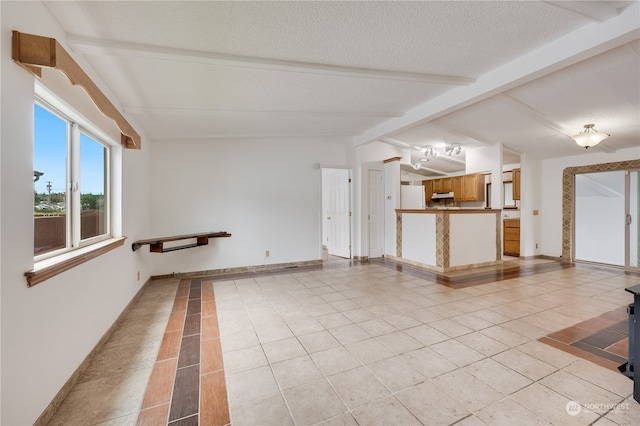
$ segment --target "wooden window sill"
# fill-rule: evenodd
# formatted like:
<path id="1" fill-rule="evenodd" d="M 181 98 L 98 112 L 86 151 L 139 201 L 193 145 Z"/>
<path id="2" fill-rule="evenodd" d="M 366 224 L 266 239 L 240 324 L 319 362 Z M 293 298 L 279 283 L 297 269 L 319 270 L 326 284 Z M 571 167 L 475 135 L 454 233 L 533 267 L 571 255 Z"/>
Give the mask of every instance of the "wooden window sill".
<path id="1" fill-rule="evenodd" d="M 108 252 L 123 245 L 126 237 L 120 237 L 118 238 L 113 238 L 57 256 L 35 263 L 33 269 L 24 273 L 27 280 L 27 286 L 31 287 L 50 278 Z"/>

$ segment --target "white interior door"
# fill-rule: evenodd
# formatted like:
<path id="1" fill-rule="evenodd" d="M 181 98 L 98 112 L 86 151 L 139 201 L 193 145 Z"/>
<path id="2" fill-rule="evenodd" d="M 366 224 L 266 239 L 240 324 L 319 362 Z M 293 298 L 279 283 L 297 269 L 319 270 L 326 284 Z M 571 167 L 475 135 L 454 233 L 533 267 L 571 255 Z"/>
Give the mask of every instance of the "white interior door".
<path id="1" fill-rule="evenodd" d="M 369 170 L 368 172 L 369 198 L 368 228 L 369 238 L 369 258 L 378 258 L 383 256 L 384 248 L 384 236 L 385 232 L 384 225 L 384 184 L 382 170 Z"/>
<path id="2" fill-rule="evenodd" d="M 350 203 L 351 193 L 350 189 L 351 185 L 350 170 L 344 169 L 323 169 L 323 181 L 326 187 L 322 187 L 326 203 L 324 223 L 326 228 L 326 233 L 328 254 L 346 258 L 351 258 L 351 243 L 350 239 L 351 225 L 351 207 Z"/>

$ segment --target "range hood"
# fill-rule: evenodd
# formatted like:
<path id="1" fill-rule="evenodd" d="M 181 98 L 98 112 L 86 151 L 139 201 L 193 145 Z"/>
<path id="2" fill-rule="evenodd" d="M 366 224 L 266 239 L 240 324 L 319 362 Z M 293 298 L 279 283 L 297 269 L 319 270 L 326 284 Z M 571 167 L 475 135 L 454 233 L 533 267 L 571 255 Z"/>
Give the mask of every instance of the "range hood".
<path id="1" fill-rule="evenodd" d="M 437 193 L 433 193 L 431 198 L 432 200 L 449 199 L 453 199 L 454 197 L 454 193 L 452 192 L 435 192 Z"/>

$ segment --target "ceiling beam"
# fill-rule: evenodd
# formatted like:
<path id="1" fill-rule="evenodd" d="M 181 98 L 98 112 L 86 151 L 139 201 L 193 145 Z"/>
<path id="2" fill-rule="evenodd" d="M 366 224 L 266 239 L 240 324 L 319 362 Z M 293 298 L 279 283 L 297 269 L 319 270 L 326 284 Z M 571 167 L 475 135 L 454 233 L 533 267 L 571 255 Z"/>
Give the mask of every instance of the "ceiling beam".
<path id="1" fill-rule="evenodd" d="M 338 76 L 356 78 L 406 81 L 416 81 L 425 83 L 458 86 L 464 86 L 474 83 L 476 79 L 465 77 L 379 69 L 297 61 L 219 53 L 184 49 L 161 46 L 68 35 L 66 42 L 78 53 L 96 55 L 121 56 L 132 56 L 140 58 L 182 62 L 191 62 L 230 67 L 300 73 Z"/>
<path id="2" fill-rule="evenodd" d="M 457 165 L 466 165 L 466 161 L 465 160 L 461 160 L 447 155 L 440 155 L 436 157 L 436 158 L 443 161 L 453 163 Z"/>
<path id="3" fill-rule="evenodd" d="M 618 15 L 619 13 L 617 9 L 606 2 L 600 1 L 568 1 L 544 1 L 546 3 L 578 14 L 589 19 L 594 22 L 604 22 Z"/>
<path id="4" fill-rule="evenodd" d="M 222 140 L 235 140 L 274 139 L 325 139 L 344 139 L 345 143 L 353 138 L 353 134 L 333 133 L 303 134 L 271 134 L 267 133 L 253 134 L 213 134 L 199 135 L 195 134 L 191 135 L 183 133 L 179 135 L 155 134 L 145 135 L 149 140 L 162 141 L 199 141 Z"/>
<path id="5" fill-rule="evenodd" d="M 576 132 L 571 132 L 536 109 L 513 97 L 504 93 L 496 96 L 495 98 L 522 112 L 526 115 L 535 119 L 539 123 L 568 137 L 570 137 Z"/>
<path id="6" fill-rule="evenodd" d="M 409 144 L 405 142 L 399 141 L 399 140 L 387 137 L 385 137 L 380 139 L 380 141 L 394 145 L 404 148 L 412 148 L 412 145 Z"/>
<path id="7" fill-rule="evenodd" d="M 426 123 L 508 90 L 539 78 L 634 40 L 640 37 L 640 23 L 637 18 L 640 13 L 640 2 L 633 2 L 618 15 L 601 24 L 591 23 L 544 46 L 523 55 L 506 64 L 486 73 L 471 85 L 452 89 L 410 110 L 402 117 L 390 119 L 368 130 L 354 139 L 353 144 L 357 146 L 392 134 L 418 124 Z"/>
<path id="8" fill-rule="evenodd" d="M 428 124 L 448 133 L 454 136 L 474 141 L 486 146 L 494 145 L 493 143 L 475 134 L 467 129 L 463 130 L 457 127 L 450 125 L 445 125 L 436 121 L 432 121 Z"/>
<path id="9" fill-rule="evenodd" d="M 306 111 L 284 110 L 232 110 L 201 108 L 183 108 L 161 107 L 124 106 L 122 111 L 133 114 L 158 115 L 189 115 L 212 116 L 245 115 L 263 115 L 286 116 L 298 116 L 320 118 L 385 118 L 400 117 L 404 114 L 403 112 L 383 111 Z"/>
<path id="10" fill-rule="evenodd" d="M 449 174 L 443 171 L 425 167 L 422 165 L 421 164 L 420 169 L 416 170 L 412 168 L 413 169 L 415 173 L 419 173 L 420 170 L 423 170 L 431 172 L 439 175 L 446 176 Z"/>

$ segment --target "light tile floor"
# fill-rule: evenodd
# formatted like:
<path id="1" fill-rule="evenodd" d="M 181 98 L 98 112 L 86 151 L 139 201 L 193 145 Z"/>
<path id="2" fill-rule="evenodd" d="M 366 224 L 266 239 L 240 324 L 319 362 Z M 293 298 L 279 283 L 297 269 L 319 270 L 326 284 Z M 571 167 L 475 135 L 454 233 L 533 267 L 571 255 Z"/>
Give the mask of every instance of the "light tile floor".
<path id="1" fill-rule="evenodd" d="M 179 280 L 170 279 L 153 281 L 147 288 L 100 351 L 94 355 L 88 367 L 56 412 L 49 425 L 135 425 L 145 392 L 160 346 L 174 302 Z"/>
<path id="2" fill-rule="evenodd" d="M 556 270 L 458 289 L 450 288 L 376 262 L 351 266 L 213 281 L 232 425 L 331 425 L 451 425 L 526 425 L 533 424 L 626 425 L 640 424 L 640 405 L 631 398 L 633 382 L 624 376 L 537 341 L 541 337 L 630 303 L 632 296 L 623 289 L 640 281 L 638 275 L 626 275 L 618 269 L 580 267 Z M 120 347 L 131 355 L 98 355 L 50 424 L 134 424 L 177 288 L 177 281 L 153 281 L 128 318 L 103 352 Z"/>

